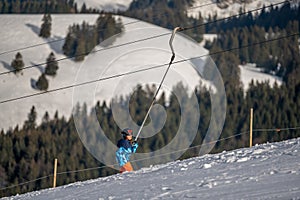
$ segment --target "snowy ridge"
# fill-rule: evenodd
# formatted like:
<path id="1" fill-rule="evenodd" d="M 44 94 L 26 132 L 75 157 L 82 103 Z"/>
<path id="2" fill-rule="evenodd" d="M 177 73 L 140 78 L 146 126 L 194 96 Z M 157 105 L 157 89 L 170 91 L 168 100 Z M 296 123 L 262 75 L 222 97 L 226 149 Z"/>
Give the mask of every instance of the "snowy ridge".
<path id="1" fill-rule="evenodd" d="M 83 182 L 78 182 L 53 189 L 47 189 L 33 192 L 8 198 L 4 198 L 5 200 L 26 199 L 37 199 L 41 200 L 48 199 L 186 199 L 190 198 L 199 199 L 285 199 L 300 199 L 300 138 L 298 138 L 276 143 L 269 143 L 222 153 L 202 156 L 141 169 L 134 172 L 115 175 Z"/>

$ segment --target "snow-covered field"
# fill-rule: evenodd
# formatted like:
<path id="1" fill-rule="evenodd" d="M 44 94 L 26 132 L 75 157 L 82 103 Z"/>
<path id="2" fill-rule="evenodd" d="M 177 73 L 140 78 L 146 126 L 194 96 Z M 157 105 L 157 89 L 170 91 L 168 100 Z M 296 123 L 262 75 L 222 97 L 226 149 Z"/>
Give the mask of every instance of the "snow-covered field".
<path id="1" fill-rule="evenodd" d="M 83 182 L 78 182 L 53 189 L 47 189 L 7 198 L 2 200 L 31 199 L 43 200 L 58 199 L 70 200 L 79 199 L 185 199 L 226 199 L 230 200 L 235 199 L 300 199 L 300 138 L 277 143 L 269 143 L 252 147 L 211 155 L 206 155 L 185 160 L 173 162 L 141 169 L 134 172 L 119 174 L 103 178 L 96 179 Z"/>
<path id="2" fill-rule="evenodd" d="M 275 84 L 275 81 L 279 87 L 282 83 L 282 78 L 279 77 L 274 75 L 264 73 L 262 69 L 262 68 L 255 67 L 257 66 L 253 64 L 248 63 L 250 64 L 243 65 L 239 65 L 240 70 L 240 74 L 242 81 L 244 90 L 248 90 L 250 84 L 253 79 L 255 84 L 257 80 L 259 83 L 268 81 L 271 87 L 272 86 Z M 252 78 L 255 77 L 255 79 Z"/>
<path id="3" fill-rule="evenodd" d="M 168 63 L 171 56 L 169 45 L 170 31 L 144 22 L 127 25 L 125 28 L 125 32 L 113 42 L 115 46 L 126 43 L 162 34 L 166 35 L 142 42 L 103 51 L 97 48 L 98 52 L 89 55 L 84 62 L 76 63 L 69 59 L 63 60 L 59 62 L 59 69 L 55 78 L 47 77 L 49 80 L 49 90 L 107 77 L 130 71 Z M 99 15 L 52 15 L 52 37 L 46 41 L 38 36 L 42 15 L 0 15 L 1 35 L 2 39 L 0 42 L 0 73 L 6 72 L 13 69 L 9 66 L 15 56 L 16 52 L 6 53 L 1 53 L 8 51 L 54 40 L 60 40 L 59 42 L 51 43 L 19 51 L 22 55 L 26 67 L 45 62 L 51 51 L 55 53 L 57 59 L 65 58 L 62 52 L 63 39 L 66 34 L 68 26 L 77 23 L 81 24 L 83 20 L 93 25 Z M 73 90 L 71 89 L 54 92 L 23 99 L 0 104 L 1 113 L 0 118 L 1 123 L 0 128 L 8 129 L 18 124 L 22 125 L 27 118 L 30 108 L 34 105 L 38 113 L 38 123 L 47 110 L 52 117 L 57 109 L 60 115 L 68 117 L 71 115 L 72 107 Z M 162 67 L 158 69 L 128 76 L 124 84 L 120 83 L 124 77 L 118 79 L 102 81 L 101 84 L 96 83 L 88 88 L 92 90 L 96 87 L 95 91 L 91 91 L 95 95 L 93 99 L 86 99 L 85 94 L 80 94 L 79 98 L 80 102 L 84 101 L 93 100 L 87 106 L 95 105 L 94 99 L 102 100 L 108 100 L 114 97 L 113 95 L 127 94 L 132 91 L 132 87 L 139 83 L 158 83 L 166 69 Z M 15 75 L 14 73 L 4 74 L 0 76 L 1 85 L 0 89 L 1 93 L 0 101 L 3 101 L 14 98 L 24 96 L 40 92 L 31 87 L 31 83 L 37 80 L 40 75 L 44 70 L 45 66 L 39 66 L 24 70 L 21 74 Z M 164 88 L 170 91 L 172 86 L 181 81 L 180 77 L 184 75 L 193 88 L 200 82 L 200 77 L 190 64 L 185 63 L 175 64 L 165 82 L 169 88 Z M 177 60 L 204 55 L 208 55 L 208 51 L 186 38 L 178 35 L 175 39 L 174 43 L 177 54 Z M 126 85 L 128 87 L 124 89 L 119 89 L 118 93 L 113 93 L 117 86 L 121 87 Z M 122 18 L 124 24 L 135 20 L 136 19 Z M 184 64 L 186 67 L 179 67 Z"/>
<path id="4" fill-rule="evenodd" d="M 68 27 L 74 23 L 81 24 L 84 20 L 90 24 L 94 24 L 99 15 L 52 15 L 52 37 L 46 40 L 38 37 L 41 24 L 42 15 L 0 15 L 1 34 L 0 47 L 0 74 L 12 70 L 10 65 L 17 52 L 4 53 L 5 52 L 55 40 L 60 40 L 57 42 L 51 43 L 22 50 L 20 50 L 26 67 L 45 62 L 51 51 L 53 51 L 57 59 L 65 58 L 62 52 L 62 48 Z M 68 59 L 59 62 L 59 68 L 57 77 L 47 77 L 49 81 L 49 90 L 72 85 L 82 77 L 82 73 L 77 77 L 79 69 L 83 69 L 87 66 L 92 68 L 84 81 L 90 81 L 92 76 L 98 78 L 102 78 L 117 73 L 121 73 L 139 69 L 138 67 L 148 67 L 168 63 L 170 58 L 170 50 L 168 46 L 169 35 L 155 39 L 147 41 L 140 46 L 136 45 L 128 46 L 126 56 L 116 49 L 105 52 L 111 52 L 106 54 L 100 51 L 95 54 L 88 57 L 85 62 L 76 63 Z M 1 115 L 0 116 L 0 129 L 4 129 L 13 128 L 17 125 L 22 126 L 32 106 L 34 105 L 38 114 L 37 119 L 38 124 L 47 110 L 51 118 L 56 111 L 68 118 L 71 114 L 72 108 L 72 99 L 73 89 L 68 89 L 23 99 L 0 104 Z M 33 94 L 40 92 L 31 87 L 32 82 L 35 82 L 44 70 L 45 65 L 23 70 L 22 74 L 16 75 L 12 73 L 0 75 L 0 101 L 2 101 Z M 143 22 L 127 24 L 125 27 L 126 33 L 117 38 L 114 44 L 122 44 L 160 34 L 168 33 L 168 30 Z M 183 37 L 176 35 L 174 42 L 174 46 L 178 60 L 199 56 L 207 55 L 208 51 L 201 46 Z M 176 84 L 181 80 L 176 78 L 183 76 L 190 86 L 194 86 L 199 83 L 200 77 L 189 63 L 183 63 L 191 67 L 179 67 L 184 64 L 177 64 L 172 67 L 173 74 L 167 76 L 166 83 Z M 126 81 L 127 86 L 132 86 L 138 83 L 158 83 L 161 78 L 165 68 L 161 68 L 156 70 L 148 71 L 142 75 L 137 74 Z M 106 81 L 105 84 L 97 85 L 95 92 L 95 99 L 103 100 L 107 100 L 113 97 L 111 86 L 115 86 L 117 82 L 112 82 Z M 254 73 L 242 73 L 242 81 L 250 79 L 256 79 L 259 74 L 262 81 L 273 78 L 263 73 Z M 137 20 L 122 17 L 123 24 Z M 103 73 L 99 76 L 92 70 L 101 68 Z M 118 89 L 125 93 L 132 92 L 132 88 Z M 170 91 L 172 87 L 168 84 L 169 88 L 162 88 Z M 117 68 L 120 66 L 124 67 L 123 71 Z M 107 66 L 100 66 L 105 61 Z M 121 81 L 118 86 L 125 86 Z M 86 99 L 81 94 L 81 100 Z M 96 104 L 93 101 L 89 106 Z M 247 87 L 247 81 L 243 84 Z M 115 59 L 109 62 L 111 58 Z"/>
<path id="5" fill-rule="evenodd" d="M 41 24 L 42 15 L 0 15 L 1 34 L 0 47 L 0 53 L 16 49 L 27 47 L 32 45 L 46 43 L 53 40 L 60 40 L 56 42 L 19 51 L 22 55 L 25 66 L 30 66 L 41 63 L 44 63 L 52 50 L 58 59 L 66 57 L 62 53 L 62 46 L 64 42 L 64 37 L 66 36 L 68 27 L 74 23 L 80 24 L 85 21 L 91 24 L 95 23 L 98 15 L 52 15 L 52 35 L 50 39 L 44 40 L 38 36 Z M 52 117 L 57 109 L 60 115 L 70 116 L 71 94 L 71 90 L 66 90 L 58 93 L 53 93 L 13 102 L 0 104 L 1 113 L 0 118 L 1 123 L 0 128 L 8 129 L 10 127 L 15 127 L 18 123 L 21 127 L 26 119 L 31 107 L 34 105 L 38 113 L 39 122 L 47 110 Z M 17 76 L 13 73 L 5 74 L 0 76 L 0 87 L 1 101 L 12 98 L 29 94 L 38 93 L 39 91 L 32 89 L 31 84 L 32 80 L 36 81 L 44 70 L 45 65 L 41 65 L 24 71 Z M 50 85 L 50 89 L 72 84 L 77 70 L 82 63 L 75 63 L 69 60 L 59 62 L 58 75 L 54 78 L 47 77 Z M 10 65 L 17 52 L 13 52 L 0 55 L 0 73 L 13 70 Z"/>

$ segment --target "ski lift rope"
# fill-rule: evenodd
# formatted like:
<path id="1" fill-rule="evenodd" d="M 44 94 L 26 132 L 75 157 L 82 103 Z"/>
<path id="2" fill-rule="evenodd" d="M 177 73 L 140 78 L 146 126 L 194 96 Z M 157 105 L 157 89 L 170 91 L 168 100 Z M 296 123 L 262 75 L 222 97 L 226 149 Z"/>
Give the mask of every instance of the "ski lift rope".
<path id="1" fill-rule="evenodd" d="M 155 69 L 163 67 L 168 65 L 167 62 L 166 64 L 162 64 L 154 66 L 147 68 L 137 70 L 119 74 L 114 75 L 103 78 L 88 81 L 77 84 L 74 84 L 56 88 L 54 89 L 35 93 L 12 98 L 0 101 L 0 104 L 2 104 L 19 100 L 29 98 L 35 96 L 43 95 L 47 93 L 50 93 L 68 89 L 73 88 L 84 85 L 87 85 L 92 83 L 99 82 L 119 77 L 146 71 Z M 296 36 L 299 36 L 300 32 L 296 32 L 289 35 L 287 35 L 280 37 L 259 42 L 246 45 L 239 47 L 231 48 L 214 52 L 208 54 L 204 54 L 199 56 L 194 57 L 180 60 L 173 62 L 173 64 L 178 63 L 186 62 L 191 60 L 196 59 L 203 57 L 215 55 L 223 53 L 241 49 L 246 48 L 253 46 L 281 40 L 282 39 L 288 38 Z M 151 38 L 157 37 L 159 36 L 154 36 Z M 163 35 L 168 35 L 169 33 L 165 34 Z M 0 76 L 4 74 L 0 73 Z M 183 29 L 186 30 L 186 28 Z"/>

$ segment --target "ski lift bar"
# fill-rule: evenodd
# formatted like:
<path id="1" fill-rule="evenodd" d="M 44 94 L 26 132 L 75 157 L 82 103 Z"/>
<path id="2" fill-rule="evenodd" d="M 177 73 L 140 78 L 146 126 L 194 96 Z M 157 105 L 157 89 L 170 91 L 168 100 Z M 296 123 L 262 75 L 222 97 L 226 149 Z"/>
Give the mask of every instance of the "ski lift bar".
<path id="1" fill-rule="evenodd" d="M 134 141 L 136 142 L 147 119 L 151 109 L 154 104 L 157 95 L 161 87 L 168 72 L 175 58 L 175 52 L 173 46 L 173 42 L 176 32 L 179 31 L 183 30 L 184 29 L 180 27 L 176 27 L 173 31 L 171 37 L 169 41 L 169 45 L 171 49 L 172 53 L 172 56 L 167 69 L 166 70 L 158 88 L 152 100 L 151 104 L 141 125 L 136 137 Z"/>

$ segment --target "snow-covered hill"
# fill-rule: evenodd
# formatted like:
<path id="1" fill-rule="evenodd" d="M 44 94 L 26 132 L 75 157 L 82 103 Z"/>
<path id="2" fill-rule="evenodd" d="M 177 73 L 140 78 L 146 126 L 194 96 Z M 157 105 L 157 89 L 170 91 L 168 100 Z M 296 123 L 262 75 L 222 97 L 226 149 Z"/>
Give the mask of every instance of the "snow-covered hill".
<path id="1" fill-rule="evenodd" d="M 171 31 L 143 22 L 126 25 L 125 32 L 113 42 L 115 46 L 126 43 L 139 40 L 153 36 L 164 34 L 164 36 L 133 44 L 116 48 L 112 48 L 107 51 L 101 51 L 101 47 L 97 48 L 97 52 L 89 55 L 84 62 L 76 63 L 69 59 L 60 61 L 57 76 L 53 78 L 49 77 L 49 90 L 98 79 L 139 69 L 168 63 L 171 55 L 168 44 Z M 89 89 L 97 88 L 89 94 L 95 94 L 92 99 L 87 99 L 86 95 L 81 93 L 74 98 L 72 89 L 58 91 L 20 100 L 0 104 L 1 113 L 0 118 L 1 123 L 0 127 L 5 129 L 16 126 L 17 124 L 22 125 L 27 118 L 30 108 L 34 105 L 38 113 L 38 123 L 47 110 L 52 117 L 57 109 L 59 114 L 69 117 L 71 114 L 74 99 L 83 102 L 87 102 L 89 106 L 95 105 L 95 99 L 100 101 L 109 100 L 117 95 L 127 94 L 132 91 L 137 84 L 150 84 L 159 82 L 165 69 L 161 68 L 146 72 L 127 76 L 125 83 L 122 77 L 104 81 L 99 84 L 90 85 Z M 59 42 L 51 43 L 27 49 L 20 51 L 22 55 L 26 67 L 45 62 L 51 51 L 53 51 L 58 59 L 65 58 L 62 52 L 63 39 L 65 36 L 69 25 L 76 23 L 81 24 L 83 20 L 93 25 L 99 15 L 52 15 L 52 37 L 46 41 L 38 36 L 42 15 L 2 15 L 0 22 L 1 29 L 0 52 L 4 52 L 33 45 L 42 43 L 53 40 L 60 40 Z M 14 73 L 4 74 L 0 76 L 1 85 L 0 89 L 1 93 L 0 102 L 9 99 L 40 92 L 31 87 L 32 82 L 36 81 L 40 75 L 44 71 L 45 65 L 23 70 L 22 74 L 15 75 Z M 169 91 L 172 89 L 172 85 L 184 80 L 179 77 L 185 77 L 189 83 L 194 88 L 200 82 L 200 77 L 191 64 L 187 63 L 180 63 L 172 68 L 165 82 L 165 89 Z M 208 51 L 190 40 L 178 35 L 174 43 L 177 53 L 177 60 L 203 55 L 207 55 Z M 0 54 L 0 72 L 2 73 L 11 70 L 10 63 L 14 59 L 16 52 Z M 122 19 L 125 24 L 136 20 L 123 17 Z M 115 88 L 125 86 L 126 84 L 127 88 Z M 185 68 L 181 66 L 185 64 Z"/>
<path id="2" fill-rule="evenodd" d="M 0 15 L 0 24 L 1 28 L 0 33 L 0 53 L 12 50 L 26 47 L 37 44 L 46 43 L 52 40 L 58 40 L 58 42 L 51 43 L 19 51 L 22 55 L 25 66 L 30 66 L 41 63 L 44 63 L 52 50 L 58 59 L 66 57 L 62 53 L 62 48 L 68 27 L 74 23 L 80 24 L 85 21 L 91 24 L 95 23 L 98 15 L 52 15 L 52 37 L 46 41 L 38 36 L 41 24 L 42 15 Z M 57 109 L 61 115 L 70 116 L 71 110 L 71 90 L 66 90 L 58 93 L 48 94 L 19 101 L 1 104 L 0 107 L 1 112 L 0 117 L 0 129 L 4 128 L 6 130 L 10 127 L 14 127 L 19 124 L 21 127 L 26 119 L 31 107 L 35 105 L 38 115 L 39 122 L 47 110 L 52 118 Z M 31 88 L 31 82 L 37 81 L 38 78 L 44 70 L 45 65 L 25 70 L 17 76 L 13 73 L 0 75 L 0 87 L 1 101 L 19 96 L 40 92 Z M 71 85 L 74 81 L 74 77 L 78 68 L 80 67 L 81 63 L 75 63 L 69 60 L 59 62 L 58 75 L 54 78 L 47 77 L 49 80 L 50 88 L 57 88 L 62 86 Z M 10 65 L 17 52 L 14 52 L 0 55 L 0 72 L 6 72 L 12 70 Z"/>
<path id="3" fill-rule="evenodd" d="M 26 49 L 20 51 L 22 55 L 26 67 L 45 62 L 51 51 L 55 53 L 57 59 L 65 58 L 62 52 L 62 48 L 68 27 L 74 23 L 81 24 L 84 20 L 90 24 L 94 24 L 99 15 L 52 15 L 52 37 L 46 40 L 38 37 L 38 35 L 41 24 L 42 15 L 0 15 L 1 36 L 0 45 L 0 73 L 6 72 L 13 69 L 9 66 L 17 52 L 3 53 L 4 52 L 54 40 L 58 40 L 58 42 L 51 43 Z M 102 68 L 102 76 L 108 76 L 130 70 L 135 70 L 139 67 L 147 67 L 169 62 L 170 56 L 170 51 L 168 45 L 169 35 L 152 40 L 146 41 L 140 45 L 129 45 L 125 50 L 130 52 L 123 56 L 121 50 L 117 48 L 111 50 L 106 54 L 100 51 L 88 57 L 84 63 L 76 63 L 69 59 L 60 61 L 59 66 L 58 75 L 53 78 L 47 77 L 49 80 L 49 90 L 72 85 L 76 83 L 76 78 L 79 69 L 86 69 L 83 66 L 95 67 L 91 70 Z M 59 114 L 68 117 L 71 115 L 73 89 L 68 89 L 15 101 L 0 104 L 1 113 L 0 118 L 1 123 L 0 128 L 6 130 L 10 127 L 15 127 L 18 123 L 21 127 L 26 119 L 31 107 L 34 105 L 38 114 L 38 123 L 40 122 L 45 112 L 49 112 L 50 117 L 54 116 L 55 111 L 59 110 Z M 40 92 L 31 87 L 31 84 L 37 80 L 40 75 L 44 70 L 44 65 L 22 71 L 22 74 L 16 75 L 14 73 L 4 74 L 0 75 L 0 101 L 32 94 Z M 114 44 L 122 44 L 159 34 L 168 33 L 168 30 L 143 22 L 132 23 L 125 26 L 126 33 L 117 38 Z M 183 80 L 177 77 L 183 76 L 188 83 L 194 87 L 199 83 L 200 78 L 189 62 L 187 65 L 192 67 L 180 67 L 181 63 L 173 66 L 170 74 L 166 80 L 167 86 L 166 90 L 171 90 L 171 85 Z M 206 55 L 209 52 L 195 43 L 178 35 L 175 39 L 175 47 L 177 54 L 176 60 Z M 132 75 L 126 82 L 128 87 L 121 91 L 127 93 L 132 91 L 132 87 L 138 83 L 158 83 L 165 69 L 163 68 L 142 74 Z M 102 101 L 111 99 L 116 93 L 112 93 L 112 86 L 118 82 L 107 82 L 97 86 L 94 99 L 98 99 Z M 248 74 L 242 73 L 242 81 L 244 81 L 244 74 L 247 79 L 256 79 L 258 74 Z M 93 78 L 100 78 L 94 73 L 88 73 L 85 80 L 79 79 L 83 81 L 89 81 Z M 269 80 L 271 77 L 265 74 L 260 73 L 262 81 Z M 137 20 L 122 17 L 123 24 Z M 104 63 L 105 60 L 107 66 L 100 66 L 99 63 Z M 85 101 L 84 95 L 80 95 L 80 99 Z M 91 102 L 90 106 L 95 104 L 95 102 Z M 124 67 L 122 71 L 119 67 Z M 83 77 L 82 74 L 77 79 Z M 247 86 L 247 82 L 243 85 Z"/>
<path id="4" fill-rule="evenodd" d="M 251 148 L 245 148 L 213 155 L 206 155 L 185 160 L 173 162 L 141 169 L 134 172 L 119 174 L 103 178 L 82 182 L 78 182 L 53 189 L 47 189 L 3 199 L 3 200 L 32 199 L 41 200 L 62 199 L 66 200 L 83 199 L 207 199 L 300 199 L 300 138 L 282 142 L 257 145 Z"/>

